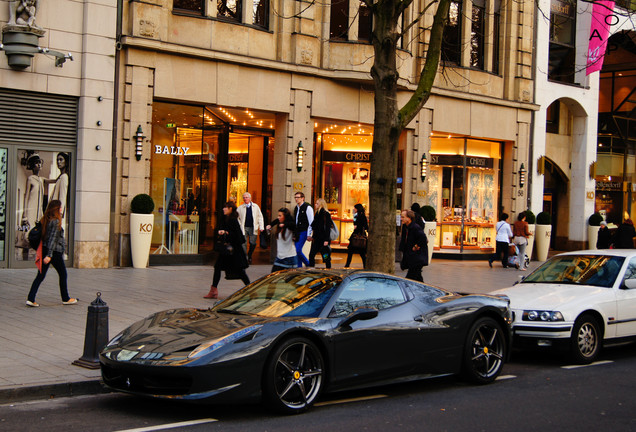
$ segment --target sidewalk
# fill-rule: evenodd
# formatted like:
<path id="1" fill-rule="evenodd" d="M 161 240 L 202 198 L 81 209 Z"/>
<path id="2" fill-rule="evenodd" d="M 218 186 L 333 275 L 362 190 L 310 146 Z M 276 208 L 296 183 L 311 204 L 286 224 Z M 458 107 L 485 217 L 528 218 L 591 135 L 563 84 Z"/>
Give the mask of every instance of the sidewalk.
<path id="1" fill-rule="evenodd" d="M 56 397 L 101 392 L 100 371 L 83 368 L 70 364 L 83 355 L 87 310 L 99 291 L 109 308 L 109 339 L 131 324 L 157 311 L 181 307 L 208 308 L 214 301 L 203 299 L 211 283 L 213 268 L 209 266 L 163 266 L 144 269 L 122 268 L 98 269 L 68 269 L 70 295 L 81 299 L 78 305 L 61 305 L 56 271 L 52 268 L 39 290 L 37 301 L 42 307 L 30 308 L 25 305 L 28 290 L 36 274 L 36 269 L 0 269 L 0 404 L 44 397 Z M 524 272 L 503 268 L 496 264 L 491 270 L 486 261 L 462 261 L 434 259 L 431 265 L 424 268 L 423 277 L 426 282 L 450 290 L 475 293 L 486 292 L 512 285 Z M 219 298 L 225 298 L 242 286 L 241 281 L 222 279 L 219 285 Z M 271 264 L 251 265 L 247 272 L 252 281 L 269 273 Z M 344 266 L 345 254 L 334 254 L 333 268 Z M 357 254 L 353 262 L 353 267 L 362 267 Z M 396 263 L 396 275 L 405 276 Z M 536 267 L 538 263 L 532 262 L 531 269 Z"/>

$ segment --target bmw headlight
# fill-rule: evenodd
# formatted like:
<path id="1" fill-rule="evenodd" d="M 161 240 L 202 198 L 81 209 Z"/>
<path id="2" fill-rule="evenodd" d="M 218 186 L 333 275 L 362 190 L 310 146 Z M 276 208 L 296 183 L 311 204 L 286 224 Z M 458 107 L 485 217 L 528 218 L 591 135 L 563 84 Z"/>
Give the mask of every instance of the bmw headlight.
<path id="1" fill-rule="evenodd" d="M 188 358 L 197 358 L 208 354 L 220 348 L 225 345 L 238 341 L 241 339 L 249 337 L 253 337 L 262 326 L 263 325 L 256 325 L 238 331 L 225 337 L 211 340 L 200 345 L 198 347 L 188 354 Z"/>
<path id="2" fill-rule="evenodd" d="M 564 321 L 562 313 L 558 311 L 529 310 L 524 310 L 522 317 L 522 321 L 540 321 L 545 322 Z"/>

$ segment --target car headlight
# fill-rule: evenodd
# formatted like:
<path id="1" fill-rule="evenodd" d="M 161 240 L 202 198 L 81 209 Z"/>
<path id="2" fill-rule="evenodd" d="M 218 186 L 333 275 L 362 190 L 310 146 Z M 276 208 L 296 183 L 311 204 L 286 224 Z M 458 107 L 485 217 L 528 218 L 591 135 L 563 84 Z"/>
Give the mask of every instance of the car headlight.
<path id="1" fill-rule="evenodd" d="M 123 332 L 121 333 L 120 333 L 108 342 L 106 346 L 103 348 L 109 348 L 117 344 L 122 337 L 123 336 Z"/>
<path id="2" fill-rule="evenodd" d="M 522 321 L 540 321 L 547 322 L 560 321 L 564 321 L 562 313 L 558 311 L 553 311 L 531 310 L 524 310 L 522 317 Z"/>
<path id="3" fill-rule="evenodd" d="M 211 340 L 200 345 L 198 347 L 188 354 L 188 358 L 197 358 L 208 354 L 220 348 L 225 345 L 238 341 L 241 339 L 249 337 L 252 338 L 263 325 L 256 325 L 238 331 L 225 337 Z"/>

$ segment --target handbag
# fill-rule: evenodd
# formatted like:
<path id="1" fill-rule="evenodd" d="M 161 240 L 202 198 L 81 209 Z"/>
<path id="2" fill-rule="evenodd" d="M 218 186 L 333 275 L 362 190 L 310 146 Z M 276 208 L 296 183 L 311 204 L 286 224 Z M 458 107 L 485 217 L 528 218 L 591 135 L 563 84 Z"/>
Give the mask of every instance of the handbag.
<path id="1" fill-rule="evenodd" d="M 334 241 L 338 240 L 339 236 L 339 231 L 337 227 L 332 222 L 332 225 L 330 229 L 329 236 L 330 241 Z"/>
<path id="2" fill-rule="evenodd" d="M 350 241 L 350 245 L 354 248 L 356 248 L 363 249 L 367 247 L 367 236 L 363 234 L 355 233 L 351 235 Z"/>
<path id="3" fill-rule="evenodd" d="M 261 231 L 259 235 L 259 244 L 260 248 L 264 249 L 268 248 L 268 235 L 266 231 Z"/>
<path id="4" fill-rule="evenodd" d="M 215 242 L 213 250 L 221 255 L 231 255 L 233 252 L 233 247 L 230 243 L 226 241 L 227 237 L 223 235 Z"/>
<path id="5" fill-rule="evenodd" d="M 27 231 L 23 230 L 20 226 L 16 232 L 16 236 L 15 247 L 20 248 L 27 249 L 29 248 L 28 235 Z"/>

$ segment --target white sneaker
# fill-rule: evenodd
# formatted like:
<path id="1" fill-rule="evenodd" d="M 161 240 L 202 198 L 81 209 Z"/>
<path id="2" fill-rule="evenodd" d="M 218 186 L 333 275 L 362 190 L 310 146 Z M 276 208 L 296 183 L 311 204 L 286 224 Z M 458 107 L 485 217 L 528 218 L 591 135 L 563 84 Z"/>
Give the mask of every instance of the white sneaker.
<path id="1" fill-rule="evenodd" d="M 78 299 L 74 298 L 70 298 L 68 301 L 64 302 L 62 302 L 64 306 L 65 305 L 71 305 L 76 304 L 78 303 Z"/>
<path id="2" fill-rule="evenodd" d="M 28 299 L 26 302 L 26 304 L 27 306 L 32 307 L 39 307 L 40 305 L 38 303 L 29 301 Z"/>

